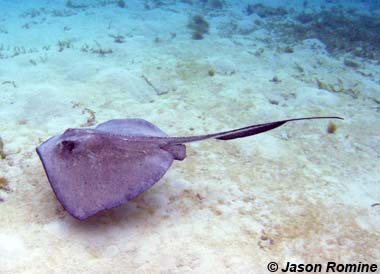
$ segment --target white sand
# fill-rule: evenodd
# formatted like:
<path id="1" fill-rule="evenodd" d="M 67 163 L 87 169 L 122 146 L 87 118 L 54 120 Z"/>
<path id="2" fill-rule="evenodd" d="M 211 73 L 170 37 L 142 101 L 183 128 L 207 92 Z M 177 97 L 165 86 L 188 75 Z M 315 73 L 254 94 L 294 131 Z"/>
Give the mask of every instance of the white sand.
<path id="1" fill-rule="evenodd" d="M 294 54 L 280 53 L 257 38 L 265 33 L 220 38 L 218 28 L 224 21 L 218 17 L 210 18 L 211 30 L 204 40 L 193 41 L 186 26 L 188 15 L 169 8 L 145 11 L 139 1 L 130 1 L 126 10 L 110 6 L 103 8 L 92 8 L 69 17 L 55 17 L 46 11 L 34 18 L 19 18 L 20 11 L 9 10 L 3 15 L 1 25 L 10 32 L 1 36 L 5 54 L 12 55 L 14 46 L 24 46 L 28 53 L 0 60 L 0 82 L 14 81 L 16 87 L 9 83 L 0 85 L 0 133 L 5 145 L 6 159 L 0 161 L 0 175 L 8 180 L 10 191 L 0 191 L 0 250 L 0 273 L 266 273 L 266 266 L 269 261 L 321 263 L 329 261 L 374 263 L 380 256 L 380 207 L 370 207 L 380 201 L 380 172 L 378 163 L 380 155 L 380 115 L 372 98 L 379 100 L 380 79 L 379 66 L 368 62 L 358 69 L 343 66 L 343 59 L 334 59 L 312 40 L 296 46 Z M 337 133 L 326 134 L 328 121 L 314 121 L 294 123 L 255 137 L 227 142 L 213 141 L 188 144 L 188 158 L 182 163 L 176 162 L 162 180 L 135 200 L 84 222 L 77 221 L 67 214 L 55 198 L 34 149 L 41 141 L 70 127 L 81 127 L 95 111 L 96 124 L 114 118 L 140 117 L 152 122 L 172 136 L 199 134 L 292 117 L 324 115 L 340 115 L 345 121 L 336 121 Z M 317 87 L 316 79 L 357 93 L 357 99 L 343 92 L 334 93 Z M 97 48 L 95 40 L 105 49 L 112 49 L 113 53 L 103 57 L 79 50 L 86 45 Z M 71 48 L 58 52 L 57 40 L 71 40 Z M 108 34 L 125 35 L 125 43 L 117 44 Z M 163 95 L 159 95 L 141 76 L 148 78 Z M 276 83 L 269 81 L 276 75 L 282 82 Z M 265 49 L 261 56 L 254 55 L 259 48 Z M 217 71 L 213 78 L 208 75 L 209 69 Z M 236 14 L 236 20 L 244 20 L 243 15 Z M 64 8 L 50 5 L 48 10 Z M 31 24 L 29 29 L 20 27 L 26 23 Z"/>

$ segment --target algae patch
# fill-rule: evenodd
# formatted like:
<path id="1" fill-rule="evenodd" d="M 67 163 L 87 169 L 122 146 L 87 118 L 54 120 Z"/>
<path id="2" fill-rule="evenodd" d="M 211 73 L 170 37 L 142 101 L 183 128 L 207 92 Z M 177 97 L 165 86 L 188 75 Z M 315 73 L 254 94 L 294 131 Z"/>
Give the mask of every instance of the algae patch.
<path id="1" fill-rule="evenodd" d="M 8 180 L 4 177 L 0 177 L 0 188 L 1 190 L 6 189 L 8 184 Z"/>
<path id="2" fill-rule="evenodd" d="M 8 193 L 12 191 L 11 190 L 9 187 L 9 181 L 4 177 L 0 177 L 0 194 L 3 191 Z M 3 202 L 4 200 L 2 196 L 0 196 L 0 202 Z"/>
<path id="3" fill-rule="evenodd" d="M 210 72 L 215 74 L 215 69 L 209 64 L 200 62 L 198 61 L 192 60 L 182 63 L 183 64 L 178 64 L 176 70 L 177 74 L 181 80 L 185 80 L 190 81 L 194 80 L 201 79 L 211 76 Z"/>
<path id="4" fill-rule="evenodd" d="M 5 159 L 6 156 L 4 150 L 4 144 L 2 139 L 0 136 L 0 160 Z"/>
<path id="5" fill-rule="evenodd" d="M 200 40 L 204 38 L 204 34 L 207 34 L 209 31 L 209 24 L 203 16 L 199 15 L 194 15 L 190 20 L 187 26 L 188 28 L 192 30 L 192 39 L 196 40 Z"/>

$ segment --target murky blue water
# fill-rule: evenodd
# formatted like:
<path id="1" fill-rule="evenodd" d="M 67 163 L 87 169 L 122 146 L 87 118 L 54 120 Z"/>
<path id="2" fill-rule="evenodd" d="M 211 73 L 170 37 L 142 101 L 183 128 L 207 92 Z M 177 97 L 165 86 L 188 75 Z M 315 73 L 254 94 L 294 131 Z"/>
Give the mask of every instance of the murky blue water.
<path id="1" fill-rule="evenodd" d="M 297 43 L 307 38 L 316 38 L 322 40 L 332 52 L 342 51 L 352 53 L 360 57 L 379 58 L 379 21 L 380 5 L 378 1 L 371 0 L 365 1 L 263 1 L 224 1 L 220 0 L 152 1 L 74 1 L 1 1 L 0 28 L 0 58 L 7 58 L 28 52 L 54 50 L 61 41 L 58 51 L 76 45 L 77 49 L 84 48 L 86 44 L 114 38 L 116 43 L 123 43 L 127 36 L 150 37 L 165 35 L 170 36 L 188 32 L 190 38 L 200 40 L 209 33 L 222 35 L 255 35 L 255 31 L 260 28 L 260 24 L 273 24 L 273 37 L 282 36 L 284 41 Z M 188 23 L 194 15 L 204 16 L 209 26 L 205 35 L 190 28 Z M 253 27 L 254 20 L 258 24 Z M 190 40 L 187 46 L 194 42 Z"/>

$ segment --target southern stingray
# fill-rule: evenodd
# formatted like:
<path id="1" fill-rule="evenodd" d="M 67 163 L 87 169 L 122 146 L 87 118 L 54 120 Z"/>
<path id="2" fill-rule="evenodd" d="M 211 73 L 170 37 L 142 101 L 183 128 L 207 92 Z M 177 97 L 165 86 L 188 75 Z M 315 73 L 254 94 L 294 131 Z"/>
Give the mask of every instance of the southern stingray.
<path id="1" fill-rule="evenodd" d="M 154 125 L 142 119 L 116 119 L 100 124 L 95 128 L 67 129 L 63 134 L 52 137 L 37 147 L 37 152 L 41 160 L 51 186 L 57 198 L 65 209 L 73 216 L 78 219 L 83 220 L 103 210 L 116 207 L 134 198 L 145 191 L 158 181 L 159 181 L 169 168 L 174 160 L 183 160 L 186 156 L 186 148 L 184 144 L 208 139 L 229 140 L 246 137 L 271 130 L 291 121 L 318 119 L 343 119 L 338 117 L 309 117 L 303 118 L 291 119 L 255 125 L 212 134 L 186 137 L 171 137 Z"/>

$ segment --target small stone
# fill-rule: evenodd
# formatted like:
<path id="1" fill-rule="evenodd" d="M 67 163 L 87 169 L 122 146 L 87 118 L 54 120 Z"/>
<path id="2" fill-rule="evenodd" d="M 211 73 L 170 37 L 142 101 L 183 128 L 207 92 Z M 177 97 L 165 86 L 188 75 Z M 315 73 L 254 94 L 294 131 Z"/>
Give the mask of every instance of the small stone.
<path id="1" fill-rule="evenodd" d="M 274 76 L 270 81 L 274 83 L 279 83 L 282 81 L 277 77 L 279 76 Z"/>
<path id="2" fill-rule="evenodd" d="M 344 58 L 344 65 L 349 66 L 347 67 L 358 68 L 360 67 L 360 64 L 357 62 L 351 59 L 346 58 L 345 60 Z"/>
<path id="3" fill-rule="evenodd" d="M 215 75 L 215 71 L 213 69 L 209 69 L 208 71 L 208 75 L 211 77 Z"/>
<path id="4" fill-rule="evenodd" d="M 283 49 L 284 53 L 293 53 L 294 51 L 294 49 L 292 47 L 288 46 Z"/>
<path id="5" fill-rule="evenodd" d="M 337 128 L 336 124 L 332 122 L 331 122 L 328 124 L 327 131 L 329 134 L 334 134 L 336 132 Z"/>
<path id="6" fill-rule="evenodd" d="M 279 103 L 279 101 L 273 99 L 269 99 L 269 102 L 274 105 L 278 105 Z"/>

